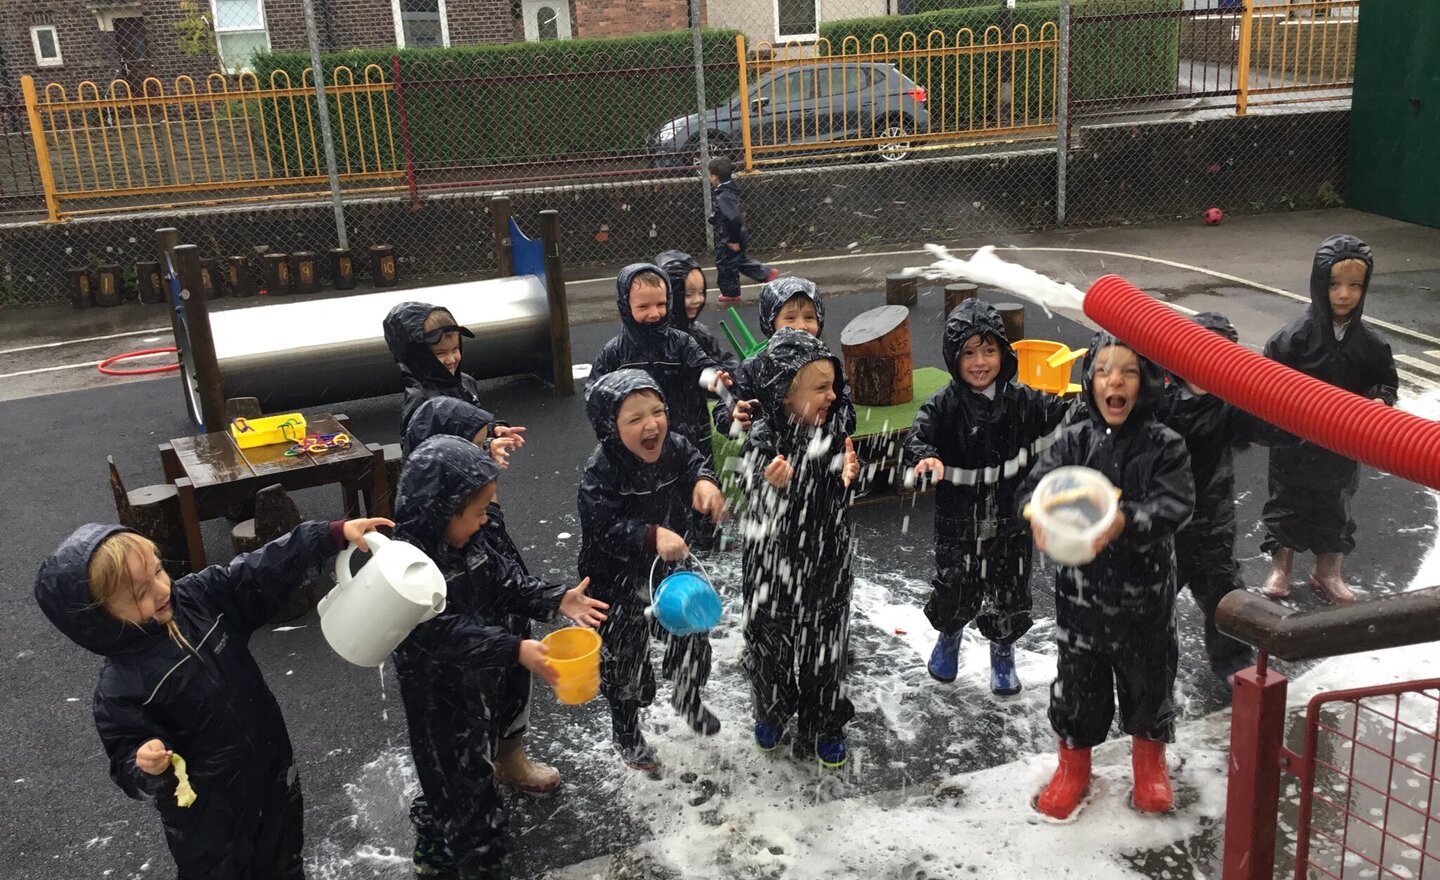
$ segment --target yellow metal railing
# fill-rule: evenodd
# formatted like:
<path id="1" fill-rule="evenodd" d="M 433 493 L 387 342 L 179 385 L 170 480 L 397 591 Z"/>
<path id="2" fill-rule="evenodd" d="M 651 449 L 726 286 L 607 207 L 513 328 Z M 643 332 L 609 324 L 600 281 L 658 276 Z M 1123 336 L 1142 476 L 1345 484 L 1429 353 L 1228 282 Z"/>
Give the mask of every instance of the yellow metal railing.
<path id="1" fill-rule="evenodd" d="M 1280 5 L 1256 5 L 1255 0 L 1246 0 L 1239 33 L 1236 115 L 1244 115 L 1251 104 L 1329 100 L 1338 97 L 1337 91 L 1352 87 L 1360 0 L 1292 0 Z"/>
<path id="2" fill-rule="evenodd" d="M 873 149 L 883 158 L 898 154 L 1023 137 L 1056 136 L 1058 26 L 1048 21 L 1036 31 L 1021 23 L 1006 37 L 998 26 L 987 27 L 978 39 L 969 28 L 953 33 L 934 30 L 922 36 L 906 31 L 893 44 L 885 34 L 874 34 L 867 47 L 854 35 L 842 39 L 838 52 L 825 37 L 809 45 L 792 42 L 779 46 L 761 42 L 748 54 L 744 36 L 737 36 L 736 49 L 740 70 L 740 128 L 746 168 L 785 161 L 783 156 L 844 149 L 859 154 Z"/>
<path id="3" fill-rule="evenodd" d="M 251 72 L 234 77 L 216 73 L 206 78 L 202 90 L 191 76 L 178 76 L 169 91 L 158 78 L 145 78 L 137 95 L 126 80 L 113 80 L 104 94 L 94 82 L 80 82 L 72 98 L 61 84 L 51 83 L 39 94 L 31 77 L 22 76 L 22 88 L 51 221 L 60 220 L 67 202 L 109 197 L 160 194 L 192 194 L 324 183 L 328 181 L 319 140 L 312 71 L 306 67 L 297 86 L 285 70 L 273 71 L 265 89 Z M 391 87 L 381 66 L 371 64 L 357 76 L 350 67 L 336 67 L 327 88 L 335 132 L 337 169 L 342 182 L 391 180 L 405 176 L 392 117 Z M 260 192 L 209 201 L 249 201 L 276 197 L 273 193 Z"/>

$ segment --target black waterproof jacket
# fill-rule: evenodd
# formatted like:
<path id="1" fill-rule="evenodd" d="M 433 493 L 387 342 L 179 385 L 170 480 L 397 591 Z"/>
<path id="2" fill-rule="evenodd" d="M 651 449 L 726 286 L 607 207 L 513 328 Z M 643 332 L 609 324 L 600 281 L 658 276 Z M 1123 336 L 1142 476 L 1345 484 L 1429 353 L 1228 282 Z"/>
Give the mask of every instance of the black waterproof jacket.
<path id="1" fill-rule="evenodd" d="M 1083 362 L 1084 396 L 1089 418 L 1070 425 L 1043 455 L 1026 479 L 1017 498 L 1016 513 L 1020 515 L 1040 480 L 1050 471 L 1065 465 L 1085 466 L 1102 472 L 1122 493 L 1119 504 L 1127 519 L 1122 533 L 1088 565 L 1057 567 L 1057 638 L 1071 648 L 1115 652 L 1129 646 L 1173 637 L 1176 584 L 1174 535 L 1191 519 L 1196 495 L 1184 439 L 1154 418 L 1163 392 L 1162 372 L 1146 358 L 1140 358 L 1142 378 L 1140 395 L 1125 424 L 1113 429 L 1105 423 L 1092 394 L 1096 356 L 1105 346 L 1124 345 L 1105 332 L 1096 335 Z"/>
<path id="2" fill-rule="evenodd" d="M 713 191 L 712 196 L 713 209 L 710 220 L 715 232 L 714 238 L 717 251 L 724 249 L 731 243 L 738 243 L 742 253 L 748 250 L 748 235 L 743 220 L 743 214 L 741 206 L 741 191 L 734 179 L 720 183 Z"/>
<path id="3" fill-rule="evenodd" d="M 493 424 L 494 420 L 490 413 L 472 404 L 454 397 L 434 397 L 421 402 L 409 419 L 402 437 L 402 454 L 407 457 L 427 439 L 433 436 L 442 435 L 456 436 L 473 442 L 474 437 L 484 428 Z"/>
<path id="4" fill-rule="evenodd" d="M 665 272 L 669 279 L 671 295 L 669 311 L 671 325 L 691 335 L 704 351 L 725 370 L 733 374 L 739 365 L 738 356 L 726 344 L 721 342 L 699 318 L 704 311 L 706 303 L 702 304 L 694 320 L 690 319 L 685 304 L 685 281 L 691 271 L 700 271 L 704 278 L 703 269 L 693 256 L 677 250 L 668 250 L 657 255 L 656 262 Z"/>
<path id="5" fill-rule="evenodd" d="M 168 844 L 183 880 L 264 880 L 284 861 L 286 854 L 261 850 L 260 839 L 276 840 L 277 829 L 267 828 L 263 808 L 273 809 L 296 778 L 292 748 L 280 709 L 247 646 L 252 633 L 267 622 L 311 572 L 342 549 L 340 523 L 308 522 L 260 549 L 176 580 L 172 586 L 173 619 L 194 650 L 186 651 L 170 640 L 163 625 L 152 621 L 140 627 L 117 622 L 92 603 L 88 586 L 88 564 L 101 542 L 124 527 L 92 523 L 80 527 L 40 566 L 34 596 L 51 622 L 76 644 L 105 658 L 94 697 L 94 716 L 115 783 L 130 797 L 153 802 L 162 820 Z M 186 809 L 176 805 L 174 771 L 154 777 L 141 771 L 134 762 L 137 747 L 154 737 L 185 759 L 197 801 Z"/>
<path id="6" fill-rule="evenodd" d="M 784 413 L 784 398 L 798 372 L 810 362 L 828 358 L 835 367 L 837 402 L 843 379 L 842 364 L 819 339 L 803 331 L 784 327 L 771 338 L 768 348 L 752 360 L 749 375 L 761 409 L 743 447 L 741 472 L 748 503 L 743 529 L 747 608 L 760 607 L 782 614 L 849 601 L 850 584 L 849 571 L 852 539 L 848 511 L 850 492 L 843 482 L 844 446 L 847 434 L 836 429 L 836 418 L 817 428 L 794 424 Z M 784 455 L 794 471 L 788 486 L 778 490 L 765 480 L 764 471 L 777 455 Z"/>
<path id="7" fill-rule="evenodd" d="M 1036 460 L 1058 437 L 1071 403 L 1015 382 L 1019 362 L 1007 339 L 998 313 L 991 304 L 975 299 L 965 301 L 948 316 L 941 349 L 953 380 L 922 405 L 905 443 L 903 463 L 907 471 L 923 458 L 939 458 L 948 469 L 955 468 L 936 484 L 936 538 L 957 537 L 985 529 L 978 524 L 992 523 L 998 532 L 1028 531 L 1028 524 L 1015 517 L 1015 495 Z M 957 362 L 967 340 L 978 334 L 988 334 L 999 343 L 1002 364 L 994 388 L 993 400 L 972 389 L 957 371 Z"/>
<path id="8" fill-rule="evenodd" d="M 430 345 L 439 339 L 432 331 L 432 339 L 427 342 L 424 326 L 425 320 L 438 306 L 417 302 L 404 302 L 393 307 L 383 321 L 384 338 L 392 356 L 400 368 L 405 385 L 401 416 L 401 431 L 403 435 L 413 413 L 425 400 L 436 397 L 452 397 L 480 407 L 478 382 L 460 369 L 453 375 L 444 367 L 430 350 Z M 474 334 L 461 327 L 462 345 L 464 337 L 474 338 Z M 492 423 L 494 416 L 485 413 Z"/>
<path id="9" fill-rule="evenodd" d="M 640 460 L 622 445 L 615 419 L 626 396 L 641 390 L 661 391 L 657 382 L 643 370 L 627 369 L 610 374 L 592 386 L 585 408 L 600 441 L 584 467 L 578 492 L 578 507 L 582 531 L 578 574 L 592 579 L 587 594 L 611 604 L 610 617 L 636 612 L 649 604 L 649 582 L 655 555 L 653 527 L 664 527 L 691 541 L 693 524 L 692 495 L 697 481 L 707 480 L 720 485 L 705 456 L 687 440 L 672 431 L 665 435 L 660 459 L 652 465 Z M 655 567 L 657 579 L 669 570 L 664 562 Z"/>
<path id="10" fill-rule="evenodd" d="M 819 333 L 823 333 L 825 322 L 825 311 L 823 301 L 816 285 L 808 279 L 786 276 L 764 284 L 759 295 L 760 328 L 767 339 L 776 333 L 775 322 L 785 303 L 798 296 L 803 296 L 813 303 L 816 313 Z M 832 420 L 838 419 L 831 428 L 848 436 L 855 431 L 855 412 L 842 371 L 840 392 L 832 411 Z M 732 375 L 735 381 L 731 391 L 737 400 L 755 399 L 756 395 L 751 386 L 752 382 L 747 373 L 748 367 L 759 355 L 745 360 Z M 729 410 L 722 406 L 716 406 L 713 412 L 713 421 L 717 430 L 723 435 L 729 433 L 732 419 Z"/>
<path id="11" fill-rule="evenodd" d="M 616 301 L 622 324 L 622 332 L 607 342 L 595 359 L 587 387 L 587 396 L 592 393 L 595 383 L 609 373 L 628 368 L 640 369 L 651 375 L 662 391 L 668 408 L 670 430 L 683 436 L 699 449 L 709 449 L 709 421 L 706 403 L 707 393 L 700 385 L 702 371 L 720 367 L 691 336 L 673 325 L 674 309 L 669 310 L 666 319 L 654 324 L 641 324 L 632 317 L 628 290 L 635 275 L 648 269 L 666 277 L 663 270 L 651 264 L 637 263 L 625 267 L 618 275 Z"/>
<path id="12" fill-rule="evenodd" d="M 1371 251 L 1359 238 L 1344 234 L 1327 237 L 1315 254 L 1310 281 L 1311 303 L 1306 314 L 1277 331 L 1266 343 L 1264 353 L 1269 358 L 1325 382 L 1368 398 L 1379 398 L 1392 407 L 1398 399 L 1398 376 L 1390 347 L 1362 320 L 1373 263 Z M 1354 461 L 1306 441 L 1289 447 L 1273 449 L 1270 456 L 1270 478 L 1281 486 L 1313 492 L 1339 492 L 1349 485 L 1358 468 Z M 1365 293 L 1352 314 L 1343 339 L 1336 340 L 1329 298 L 1330 268 L 1339 261 L 1354 258 L 1366 262 Z"/>

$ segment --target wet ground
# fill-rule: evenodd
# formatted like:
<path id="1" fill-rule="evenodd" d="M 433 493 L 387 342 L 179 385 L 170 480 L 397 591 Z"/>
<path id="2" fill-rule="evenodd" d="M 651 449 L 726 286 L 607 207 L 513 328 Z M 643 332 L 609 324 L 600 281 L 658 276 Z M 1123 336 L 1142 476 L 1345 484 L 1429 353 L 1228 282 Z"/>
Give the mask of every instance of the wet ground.
<path id="1" fill-rule="evenodd" d="M 652 780 L 625 769 L 611 756 L 602 704 L 566 708 L 537 693 L 531 752 L 561 768 L 567 783 L 552 798 L 512 798 L 513 874 L 618 877 L 1182 877 L 1215 876 L 1222 809 L 1227 695 L 1204 667 L 1194 603 L 1182 600 L 1181 740 L 1173 752 L 1181 809 L 1162 820 L 1138 816 L 1127 806 L 1128 750 L 1120 741 L 1097 751 L 1099 780 L 1081 817 L 1063 826 L 1040 822 L 1026 804 L 1051 767 L 1052 738 L 1045 716 L 1046 686 L 1053 671 L 1053 572 L 1042 566 L 1033 579 L 1038 624 L 1019 645 L 1023 693 L 1004 701 L 987 692 L 985 644 L 967 640 L 960 679 L 947 687 L 931 681 L 922 667 L 934 636 L 920 612 L 932 566 L 931 501 L 923 498 L 859 507 L 852 691 L 859 713 L 850 730 L 854 758 L 840 774 L 756 752 L 749 738 L 748 707 L 737 664 L 741 638 L 729 619 L 715 634 L 716 666 L 707 694 L 726 725 L 719 736 L 701 742 L 662 707 L 645 719 L 667 771 Z M 103 458 L 112 453 L 132 486 L 161 479 L 155 445 L 187 430 L 177 380 L 96 380 L 91 366 L 16 375 L 148 346 L 150 334 L 81 341 L 165 325 L 164 313 L 135 306 L 103 312 L 9 312 L 0 331 L 1 532 L 0 579 L 10 600 L 0 613 L 0 717 L 11 756 L 0 805 L 7 837 L 7 876 L 42 878 L 166 876 L 172 867 L 151 808 L 125 799 L 109 780 L 89 711 L 98 660 L 63 641 L 29 599 L 37 562 L 78 522 L 114 518 Z M 1312 249 L 1329 231 L 1355 231 L 1376 247 L 1377 273 L 1367 314 L 1398 329 L 1384 331 L 1408 372 L 1403 395 L 1413 400 L 1440 383 L 1440 313 L 1429 300 L 1440 281 L 1440 233 L 1352 211 L 1256 217 L 1210 230 L 1194 222 L 1020 237 L 1016 260 L 1082 286 L 1104 271 L 1119 271 L 1143 288 L 1189 309 L 1220 308 L 1236 321 L 1244 343 L 1254 346 L 1304 308 L 1282 291 L 1303 291 Z M 319 878 L 401 878 L 408 875 L 406 804 L 414 783 L 394 674 L 349 666 L 327 650 L 313 616 L 258 633 L 251 645 L 285 711 L 305 782 L 309 875 Z M 487 405 L 530 430 L 530 443 L 501 483 L 512 531 L 536 573 L 571 580 L 578 548 L 574 487 L 594 440 L 578 399 L 556 398 L 534 379 L 485 382 Z M 1406 588 L 1435 540 L 1435 500 L 1415 485 L 1367 469 L 1358 497 L 1359 547 L 1346 566 L 1369 597 Z M 818 279 L 831 298 L 825 338 L 834 345 L 849 318 L 882 301 L 883 274 L 923 262 L 919 255 L 848 253 L 778 264 Z M 1260 580 L 1258 517 L 1264 490 L 1264 452 L 1247 450 L 1238 457 L 1240 556 L 1248 584 Z M 613 332 L 613 315 L 612 282 L 572 283 L 575 360 L 586 361 Z M 398 402 L 394 397 L 336 404 L 367 442 L 395 440 Z M 916 364 L 939 366 L 941 293 L 925 288 L 911 322 Z M 1027 307 L 1028 336 L 1085 345 L 1089 327 Z M 709 562 L 732 610 L 738 593 L 738 555 Z M 295 495 L 307 516 L 337 515 L 337 492 L 312 490 Z M 228 554 L 227 523 L 205 524 L 211 556 Z M 1310 608 L 1317 600 L 1301 588 L 1291 604 Z"/>

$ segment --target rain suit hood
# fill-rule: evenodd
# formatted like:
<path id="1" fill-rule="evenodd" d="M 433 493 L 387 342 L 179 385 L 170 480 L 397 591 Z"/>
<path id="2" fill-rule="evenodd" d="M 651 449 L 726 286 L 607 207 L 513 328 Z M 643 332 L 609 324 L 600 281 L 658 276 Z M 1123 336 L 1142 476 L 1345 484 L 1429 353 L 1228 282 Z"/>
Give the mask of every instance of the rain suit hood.
<path id="1" fill-rule="evenodd" d="M 627 332 L 658 339 L 665 335 L 666 329 L 675 326 L 676 296 L 667 274 L 660 266 L 648 263 L 634 263 L 624 267 L 617 276 L 616 287 L 616 301 L 622 324 Z M 645 324 L 635 320 L 632 314 L 630 300 L 630 288 L 636 276 L 647 271 L 659 275 L 666 285 L 667 293 L 667 315 L 659 321 L 651 324 Z M 683 291 L 680 296 L 683 303 Z M 683 308 L 679 311 L 683 316 Z"/>
<path id="2" fill-rule="evenodd" d="M 88 523 L 78 528 L 67 537 L 53 554 L 42 563 L 35 585 L 35 597 L 44 613 L 59 630 L 78 645 L 93 653 L 104 656 L 115 656 L 143 650 L 151 644 L 152 636 L 165 634 L 165 626 L 152 620 L 140 626 L 116 620 L 95 603 L 90 594 L 88 566 L 98 547 L 113 534 L 130 530 L 115 524 Z"/>
<path id="3" fill-rule="evenodd" d="M 807 297 L 815 306 L 819 332 L 823 332 L 825 320 L 825 311 L 821 296 L 815 283 L 807 279 L 790 276 L 786 276 L 766 283 L 762 286 L 759 296 L 759 308 L 761 329 L 768 338 L 776 333 L 775 322 L 785 304 L 797 296 Z"/>
<path id="4" fill-rule="evenodd" d="M 1012 382 L 1018 373 L 1018 360 L 1005 333 L 1002 320 L 992 304 L 977 299 L 971 299 L 963 302 L 952 311 L 946 321 L 942 344 L 942 352 L 949 372 L 955 382 L 963 387 L 969 387 L 958 371 L 959 357 L 967 341 L 977 334 L 989 335 L 998 342 L 1001 353 L 1001 365 L 995 384 L 1000 388 Z"/>
<path id="5" fill-rule="evenodd" d="M 797 374 L 809 363 L 823 359 L 829 360 L 835 368 L 835 389 L 837 404 L 844 391 L 843 365 L 820 340 L 806 332 L 790 328 L 782 328 L 771 337 L 766 350 L 748 365 L 747 374 L 750 389 L 760 402 L 763 416 L 777 428 L 789 424 L 784 409 L 785 398 Z"/>
<path id="6" fill-rule="evenodd" d="M 454 436 L 470 441 L 484 428 L 494 423 L 495 419 L 489 412 L 457 398 L 445 397 L 435 397 L 427 400 L 419 406 L 409 420 L 402 441 L 402 454 L 408 456 L 426 440 L 433 436 L 442 435 Z"/>
<path id="7" fill-rule="evenodd" d="M 643 370 L 628 368 L 607 374 L 592 386 L 586 401 L 586 413 L 591 422 L 597 437 L 603 443 L 619 443 L 619 438 L 617 422 L 619 411 L 624 402 L 631 394 L 641 391 L 652 391 L 664 402 L 664 395 L 657 382 Z"/>
<path id="8" fill-rule="evenodd" d="M 1158 366 L 1136 351 L 1141 377 L 1139 395 L 1123 427 L 1138 424 L 1155 415 L 1162 401 L 1164 390 L 1164 375 Z M 1118 346 L 1135 350 L 1108 332 L 1100 331 L 1093 337 L 1082 363 L 1083 386 L 1082 396 L 1092 420 L 1104 425 L 1103 414 L 1094 398 L 1093 387 L 1094 373 L 1098 356 L 1104 348 Z"/>
<path id="9" fill-rule="evenodd" d="M 703 269 L 697 260 L 689 254 L 678 250 L 667 250 L 657 255 L 655 262 L 664 272 L 669 279 L 671 295 L 669 309 L 669 317 L 670 325 L 685 332 L 691 332 L 692 325 L 704 311 L 707 302 L 702 301 L 700 310 L 693 321 L 688 315 L 685 305 L 686 296 L 685 292 L 686 280 L 691 272 L 698 270 L 703 273 Z"/>
<path id="10" fill-rule="evenodd" d="M 470 440 L 442 435 L 430 437 L 411 452 L 402 473 L 396 497 L 396 537 L 410 541 L 435 557 L 443 551 L 445 533 L 451 518 L 460 508 L 465 499 L 496 479 L 500 472 L 499 466 Z"/>

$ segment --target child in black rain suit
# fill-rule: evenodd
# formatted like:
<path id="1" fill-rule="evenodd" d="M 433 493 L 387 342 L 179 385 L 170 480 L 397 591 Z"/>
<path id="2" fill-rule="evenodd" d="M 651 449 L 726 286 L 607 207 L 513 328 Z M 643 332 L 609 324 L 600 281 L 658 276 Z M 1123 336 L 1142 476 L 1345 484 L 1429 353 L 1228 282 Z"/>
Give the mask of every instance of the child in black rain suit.
<path id="1" fill-rule="evenodd" d="M 150 540 L 119 525 L 89 523 L 74 531 L 40 567 L 34 596 L 51 622 L 76 644 L 105 658 L 94 698 L 94 716 L 115 783 L 130 797 L 154 803 L 181 880 L 272 880 L 302 877 L 303 807 L 297 769 L 282 713 L 248 648 L 249 637 L 283 607 L 308 574 L 386 519 L 343 522 L 307 522 L 262 548 L 171 582 Z M 180 806 L 171 756 L 183 758 L 195 799 L 190 806 Z"/>
<path id="2" fill-rule="evenodd" d="M 600 442 L 586 464 L 577 495 L 582 534 L 578 571 L 592 582 L 595 595 L 611 604 L 609 618 L 602 627 L 601 686 L 611 709 L 614 746 L 626 765 L 646 771 L 656 768 L 656 757 L 639 728 L 639 710 L 652 702 L 657 688 L 649 658 L 650 623 L 644 613 L 650 602 L 651 578 L 662 579 L 670 570 L 670 565 L 656 565 L 657 556 L 666 563 L 682 562 L 690 553 L 686 537 L 693 524 L 692 509 L 718 522 L 724 515 L 724 498 L 705 456 L 684 437 L 668 430 L 665 399 L 658 382 L 642 370 L 626 369 L 607 375 L 591 386 L 585 409 Z M 700 694 L 710 672 L 711 650 L 707 634 L 680 636 L 663 633 L 666 643 L 662 671 L 666 678 L 676 677 L 671 703 L 696 732 L 709 736 L 719 731 L 720 722 L 704 705 Z"/>
<path id="3" fill-rule="evenodd" d="M 507 674 L 517 663 L 553 684 L 557 673 L 545 660 L 546 648 L 540 642 L 519 637 L 505 626 L 506 615 L 517 613 L 545 621 L 558 612 L 586 626 L 602 622 L 604 604 L 585 597 L 586 582 L 570 590 L 527 576 L 481 536 L 497 487 L 498 466 L 470 441 L 449 435 L 429 438 L 411 453 L 401 476 L 396 503 L 396 537 L 421 549 L 436 563 L 448 582 L 445 611 L 416 627 L 392 655 L 400 685 L 421 794 L 412 802 L 411 813 L 417 836 L 413 859 L 417 876 L 457 873 L 462 879 L 499 877 L 504 848 L 505 810 L 494 780 L 494 750 L 502 719 L 501 688 Z"/>
<path id="4" fill-rule="evenodd" d="M 973 619 L 990 643 L 992 692 L 1003 695 L 1016 694 L 1022 687 L 1014 669 L 1013 644 L 1032 627 L 1030 581 L 1033 545 L 1028 526 L 1015 516 L 1015 494 L 1036 458 L 1057 438 L 1070 403 L 1014 382 L 1019 362 L 1007 339 L 1000 316 L 992 305 L 972 298 L 956 307 L 947 318 L 941 349 L 953 381 L 922 405 L 906 441 L 903 462 L 919 478 L 936 479 L 935 528 L 937 576 L 924 612 L 940 634 L 927 667 L 932 676 L 945 683 L 956 679 L 962 628 Z"/>
<path id="5" fill-rule="evenodd" d="M 1234 450 L 1256 442 L 1277 442 L 1281 439 L 1252 416 L 1176 376 L 1166 390 L 1159 420 L 1182 436 L 1189 452 L 1196 493 L 1195 511 L 1191 521 L 1175 537 L 1178 586 L 1189 588 L 1205 619 L 1204 640 L 1211 669 L 1219 679 L 1230 681 L 1236 672 L 1253 664 L 1253 653 L 1249 646 L 1220 633 L 1215 625 L 1215 612 L 1221 599 L 1231 591 L 1244 589 L 1234 554 L 1236 532 Z M 1237 343 L 1239 335 L 1227 317 L 1213 311 L 1194 315 L 1194 322 Z"/>
<path id="6" fill-rule="evenodd" d="M 803 278 L 787 276 L 767 283 L 761 289 L 758 304 L 761 331 L 768 338 L 783 328 L 802 330 L 818 338 L 823 331 L 825 311 L 821 295 L 814 282 Z M 737 421 L 741 430 L 747 429 L 754 412 L 753 394 L 746 376 L 746 366 L 754 361 L 753 357 L 743 361 L 734 377 L 731 391 L 737 402 L 734 411 L 718 405 L 712 413 L 715 427 L 722 434 L 729 434 Z M 848 384 L 842 374 L 838 399 L 832 408 L 832 419 L 838 420 L 833 428 L 847 436 L 855 430 L 855 412 L 848 394 Z"/>
<path id="7" fill-rule="evenodd" d="M 667 250 L 656 256 L 656 264 L 664 270 L 670 280 L 671 296 L 669 315 L 672 326 L 689 334 L 721 368 L 733 374 L 739 363 L 738 356 L 722 344 L 699 318 L 706 305 L 707 285 L 706 278 L 700 264 L 689 254 L 676 250 Z"/>
<path id="8" fill-rule="evenodd" d="M 744 525 L 745 666 L 753 690 L 756 746 L 768 752 L 779 744 L 790 716 L 799 715 L 792 751 L 798 758 L 813 755 L 826 767 L 840 767 L 848 759 L 843 727 L 855 714 L 843 686 L 850 604 L 852 540 L 848 514 L 850 487 L 860 470 L 848 435 L 836 429 L 831 412 L 841 391 L 842 366 L 821 341 L 805 331 L 781 329 L 748 371 L 762 411 L 741 451 L 749 506 Z"/>
<path id="9" fill-rule="evenodd" d="M 460 370 L 462 358 L 461 337 L 474 338 L 474 333 L 457 323 L 448 309 L 418 302 L 405 302 L 394 306 L 383 321 L 384 338 L 394 360 L 400 368 L 405 385 L 401 417 L 402 435 L 415 411 L 425 400 L 436 397 L 452 397 L 480 407 L 478 382 Z M 486 412 L 487 423 L 481 427 L 488 437 L 523 436 L 524 428 L 511 426 Z"/>
<path id="10" fill-rule="evenodd" d="M 528 727 L 532 680 L 531 671 L 517 664 L 506 672 L 502 686 L 499 712 L 499 738 L 494 764 L 497 783 L 534 794 L 547 794 L 559 786 L 561 776 L 555 767 L 531 761 L 524 750 L 524 735 Z M 508 452 L 521 437 L 486 438 L 484 428 L 493 421 L 485 411 L 455 398 L 439 397 L 424 401 L 413 415 L 402 439 L 402 451 L 407 456 L 431 436 L 448 435 L 470 440 L 487 451 L 502 469 L 507 466 Z M 529 576 L 528 568 L 505 527 L 503 513 L 497 499 L 487 510 L 488 521 L 480 534 L 492 550 L 505 557 L 522 575 Z M 504 622 L 510 632 L 522 640 L 532 638 L 531 620 L 523 614 L 505 615 Z"/>
<path id="11" fill-rule="evenodd" d="M 708 169 L 713 191 L 713 210 L 710 220 L 715 232 L 715 255 L 721 303 L 732 304 L 740 301 L 739 275 L 743 274 L 755 281 L 769 281 L 777 277 L 778 271 L 750 258 L 748 254 L 748 235 L 743 216 L 740 187 L 732 179 L 732 164 L 726 156 L 711 159 Z"/>
<path id="12" fill-rule="evenodd" d="M 676 328 L 671 310 L 670 278 L 656 265 L 637 263 L 625 267 L 618 275 L 616 299 L 622 325 L 621 333 L 607 342 L 593 362 L 586 396 L 602 377 L 617 370 L 631 368 L 643 370 L 653 378 L 663 393 L 670 417 L 669 430 L 683 437 L 698 450 L 708 453 L 710 446 L 709 418 L 705 391 L 700 385 L 703 372 L 720 368 L 719 364 L 686 332 Z"/>
<path id="13" fill-rule="evenodd" d="M 1275 333 L 1266 343 L 1264 354 L 1273 360 L 1345 390 L 1394 406 L 1398 398 L 1398 377 L 1390 347 L 1361 320 L 1374 263 L 1370 247 L 1353 235 L 1327 237 L 1315 254 L 1310 281 L 1311 304 L 1306 314 Z M 1261 548 L 1272 555 L 1272 565 L 1263 589 L 1271 598 L 1287 598 L 1295 552 L 1314 551 L 1316 564 L 1308 584 L 1335 603 L 1353 602 L 1355 597 L 1340 573 L 1343 557 L 1354 549 L 1355 524 L 1350 511 L 1350 501 L 1358 487 L 1358 463 L 1307 441 L 1271 450 L 1269 461 L 1269 498 L 1261 514 L 1267 532 Z"/>
<path id="14" fill-rule="evenodd" d="M 1095 337 L 1084 360 L 1086 419 L 1070 425 L 1040 458 L 1019 492 L 1017 514 L 1023 511 L 1041 478 L 1059 466 L 1074 465 L 1100 470 L 1120 492 L 1119 509 L 1110 531 L 1095 541 L 1096 557 L 1084 566 L 1058 566 L 1056 580 L 1058 670 L 1051 691 L 1049 718 L 1060 739 L 1060 766 L 1035 805 L 1039 811 L 1056 818 L 1066 818 L 1079 804 L 1090 782 L 1090 749 L 1105 740 L 1119 699 L 1122 730 L 1132 736 L 1133 801 L 1142 812 L 1165 812 L 1174 804 L 1163 747 L 1174 735 L 1173 685 L 1178 661 L 1178 642 L 1175 626 L 1176 579 L 1173 536 L 1191 517 L 1195 497 L 1188 453 L 1182 438 L 1154 418 L 1164 389 L 1160 369 L 1103 331 Z M 1036 524 L 1033 531 L 1038 549 L 1045 550 L 1043 533 Z"/>

